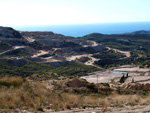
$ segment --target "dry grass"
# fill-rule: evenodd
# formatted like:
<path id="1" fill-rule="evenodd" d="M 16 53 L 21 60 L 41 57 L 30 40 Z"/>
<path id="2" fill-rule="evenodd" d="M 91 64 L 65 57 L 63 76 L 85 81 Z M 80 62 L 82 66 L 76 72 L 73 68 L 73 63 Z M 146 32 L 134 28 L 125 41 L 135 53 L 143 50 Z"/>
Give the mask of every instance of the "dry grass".
<path id="1" fill-rule="evenodd" d="M 23 82 L 23 79 L 19 77 L 10 77 L 6 76 L 1 78 L 0 79 L 0 87 L 7 86 L 5 87 L 10 87 L 11 86 L 16 87 L 20 86 Z"/>
<path id="2" fill-rule="evenodd" d="M 81 108 L 90 107 L 101 106 L 103 110 L 104 111 L 105 111 L 110 107 L 122 107 L 128 105 L 129 105 L 133 106 L 138 104 L 139 105 L 149 104 L 150 102 L 150 97 L 148 96 L 143 97 L 139 95 L 121 95 L 114 93 L 111 95 L 104 97 L 100 98 L 99 96 L 93 95 L 84 96 L 80 94 L 80 95 L 75 94 L 71 93 L 65 93 L 57 91 L 58 90 L 53 91 L 49 89 L 47 89 L 45 84 L 44 83 L 36 82 L 28 82 L 28 81 L 18 77 L 13 77 L 7 78 L 1 78 L 0 81 L 1 85 L 0 90 L 0 109 L 14 109 L 18 108 L 23 109 L 37 110 L 41 110 L 45 107 L 49 105 L 51 109 L 57 110 L 61 110 L 75 108 Z M 9 86 L 7 86 L 8 84 L 9 82 Z M 16 84 L 17 82 L 17 85 L 13 85 Z"/>
<path id="3" fill-rule="evenodd" d="M 47 92 L 50 92 L 47 90 L 45 85 L 41 83 L 35 82 L 37 83 L 32 82 L 32 83 L 27 82 L 29 81 L 23 81 L 23 79 L 18 77 L 13 77 L 7 78 L 8 77 L 0 79 L 1 84 L 0 93 L 0 108 L 2 109 L 6 109 L 14 108 L 12 109 L 19 108 L 24 108 L 22 107 L 29 109 L 27 108 L 32 108 L 37 109 L 47 102 L 47 98 L 51 94 Z"/>
<path id="4" fill-rule="evenodd" d="M 104 102 L 105 103 L 107 103 L 107 106 L 116 107 L 130 106 L 141 105 L 145 105 L 150 103 L 150 97 L 149 96 L 143 97 L 139 95 L 135 94 L 136 95 L 124 95 L 114 94 L 112 95 L 102 99 Z"/>
<path id="5" fill-rule="evenodd" d="M 142 105 L 146 105 L 150 103 L 150 97 L 146 96 L 148 97 L 142 97 L 138 95 L 121 95 L 115 94 L 104 98 L 100 98 L 96 96 L 84 96 L 73 94 L 72 94 L 65 93 L 61 95 L 61 98 L 57 98 L 54 102 L 53 105 L 57 105 L 54 107 L 59 110 L 60 109 L 70 109 L 75 107 L 79 108 L 92 107 L 101 106 L 103 110 L 103 111 L 107 111 L 108 109 L 108 107 L 120 107 L 129 106 Z"/>

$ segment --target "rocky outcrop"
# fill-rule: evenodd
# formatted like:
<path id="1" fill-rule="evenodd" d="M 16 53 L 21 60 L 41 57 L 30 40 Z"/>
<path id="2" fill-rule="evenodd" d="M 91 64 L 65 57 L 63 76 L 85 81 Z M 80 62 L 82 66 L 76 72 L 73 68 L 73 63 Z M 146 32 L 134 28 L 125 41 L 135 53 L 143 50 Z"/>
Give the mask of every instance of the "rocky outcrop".
<path id="1" fill-rule="evenodd" d="M 85 82 L 84 82 L 77 78 L 76 78 L 72 80 L 67 83 L 67 86 L 70 87 L 77 87 L 77 88 L 81 87 L 85 87 Z"/>
<path id="2" fill-rule="evenodd" d="M 8 27 L 0 27 L 0 40 L 4 42 L 8 43 L 12 45 L 15 45 L 21 43 L 25 43 L 26 41 L 21 35 L 20 33 L 12 28 Z"/>
<path id="3" fill-rule="evenodd" d="M 21 34 L 17 31 L 12 28 L 8 27 L 0 27 L 0 35 L 1 37 L 10 38 L 22 38 Z"/>

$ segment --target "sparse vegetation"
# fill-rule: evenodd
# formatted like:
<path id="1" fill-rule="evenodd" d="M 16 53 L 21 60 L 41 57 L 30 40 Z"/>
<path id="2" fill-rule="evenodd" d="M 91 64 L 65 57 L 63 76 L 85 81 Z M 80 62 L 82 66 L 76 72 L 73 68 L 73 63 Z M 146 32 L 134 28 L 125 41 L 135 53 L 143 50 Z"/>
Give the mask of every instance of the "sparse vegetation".
<path id="1" fill-rule="evenodd" d="M 25 109 L 32 112 L 44 111 L 44 109 L 50 109 L 54 111 L 76 108 L 82 108 L 91 107 L 93 108 L 97 106 L 102 108 L 102 111 L 107 111 L 109 107 L 119 107 L 139 105 L 146 105 L 150 103 L 150 93 L 149 89 L 150 84 L 137 84 L 136 80 L 132 79 L 131 83 L 126 85 L 125 80 L 129 77 L 127 72 L 126 76 L 123 75 L 120 79 L 120 83 L 118 84 L 119 78 L 116 79 L 117 83 L 114 85 L 107 83 L 102 83 L 98 84 L 90 83 L 83 79 L 79 79 L 78 77 L 82 76 L 95 71 L 99 71 L 98 66 L 105 68 L 114 67 L 126 64 L 135 64 L 141 67 L 150 67 L 150 34 L 135 34 L 109 35 L 104 35 L 96 33 L 88 35 L 84 37 L 76 39 L 72 37 L 68 37 L 50 32 L 22 32 L 22 36 L 27 36 L 32 41 L 28 42 L 19 34 L 21 33 L 13 31 L 9 32 L 6 30 L 10 36 L 2 36 L 3 41 L 0 41 L 0 50 L 1 54 L 0 65 L 0 113 L 2 108 L 5 110 L 10 109 L 17 109 L 21 110 Z M 83 57 L 70 62 L 64 66 L 56 67 L 40 63 L 32 62 L 39 60 L 44 63 L 47 63 L 56 58 L 63 62 L 65 60 L 65 56 L 68 57 L 72 55 L 81 55 L 88 54 L 93 54 L 90 58 L 86 57 Z M 110 50 L 97 51 L 94 49 L 94 45 L 98 45 L 88 41 L 90 40 L 95 41 L 104 45 L 110 47 Z M 90 61 L 92 57 L 96 57 L 95 63 L 95 67 L 83 64 L 88 61 Z M 115 49 L 131 52 L 131 57 L 127 57 Z M 28 49 L 16 49 L 19 45 L 27 46 Z M 34 56 L 33 54 L 33 58 L 31 53 L 27 50 L 32 49 Z M 6 51 L 11 48 L 15 45 L 14 50 Z M 44 58 L 52 56 L 52 59 L 46 59 Z M 38 56 L 39 53 L 42 56 Z M 144 75 L 147 73 L 143 73 L 143 77 Z M 97 76 L 97 82 L 98 80 L 98 74 Z M 115 81 L 115 77 L 113 80 Z"/>
<path id="2" fill-rule="evenodd" d="M 115 35 L 105 35 L 97 33 L 92 33 L 94 34 L 90 34 L 86 36 L 82 37 L 82 39 L 90 40 L 95 41 L 99 43 L 101 43 L 106 46 L 117 49 L 125 51 L 142 50 L 142 51 L 146 50 L 145 52 L 146 54 L 146 51 L 149 51 L 150 53 L 149 48 L 149 44 L 150 34 L 123 34 L 117 35 L 119 34 Z"/>
<path id="3" fill-rule="evenodd" d="M 131 34 L 109 35 L 105 35 L 97 33 L 94 33 L 80 38 L 82 39 L 95 41 L 104 45 L 111 48 L 118 49 L 124 51 L 130 51 L 131 53 L 131 57 L 129 58 L 123 59 L 119 59 L 120 55 L 117 53 L 105 53 L 100 55 L 96 55 L 93 57 L 99 58 L 103 58 L 95 63 L 100 66 L 105 68 L 122 65 L 127 64 L 133 64 L 131 63 L 137 64 L 143 66 L 147 65 L 150 66 L 149 64 L 150 48 L 149 50 L 150 42 L 150 34 Z M 140 57 L 138 56 L 142 56 L 142 58 Z"/>
<path id="4" fill-rule="evenodd" d="M 92 66 L 88 66 L 84 64 L 80 63 L 72 63 L 74 64 L 69 64 L 65 66 L 56 68 L 52 71 L 59 73 L 57 74 L 62 75 L 67 75 L 78 76 L 82 76 L 87 74 L 91 72 L 92 72 L 100 70 Z"/>
<path id="5" fill-rule="evenodd" d="M 96 68 L 91 66 L 87 66 L 81 63 L 75 63 L 71 64 L 71 63 L 65 66 L 59 67 L 54 67 L 49 65 L 38 63 L 33 62 L 29 61 L 28 63 L 23 66 L 15 66 L 9 62 L 7 61 L 0 61 L 0 75 L 8 75 L 15 76 L 13 75 L 21 76 L 25 77 L 33 74 L 38 74 L 42 75 L 47 74 L 51 72 L 56 73 L 59 75 L 64 76 L 81 76 L 91 72 L 99 70 Z"/>
<path id="6" fill-rule="evenodd" d="M 33 81 L 29 82 L 27 79 L 23 79 L 19 77 L 3 77 L 5 78 L 0 78 L 0 109 L 16 109 L 16 108 L 29 110 L 32 111 L 42 111 L 44 108 L 49 107 L 54 111 L 61 110 L 76 108 L 82 108 L 98 106 L 102 106 L 102 110 L 107 110 L 108 107 L 122 107 L 128 105 L 134 106 L 135 105 L 142 105 L 149 104 L 150 100 L 149 96 L 143 96 L 136 94 L 119 94 L 115 91 L 111 92 L 111 95 L 106 96 L 102 96 L 98 95 L 101 94 L 98 92 L 94 93 L 88 93 L 85 95 L 78 94 L 74 94 L 70 92 L 65 92 L 61 89 L 64 87 L 61 84 L 61 88 L 58 90 L 47 89 L 46 87 L 46 83 L 35 82 Z M 104 91 L 105 93 L 104 89 L 99 89 L 99 91 Z M 145 95 L 145 92 L 143 92 L 142 95 Z M 149 95 L 148 91 L 146 95 Z"/>
<path id="7" fill-rule="evenodd" d="M 26 56 L 28 56 L 32 54 L 28 51 L 24 49 L 16 49 L 18 50 L 14 50 L 10 52 L 8 52 L 0 56 L 0 57 L 4 58 L 5 57 L 18 57 L 23 56 L 21 57 Z"/>
<path id="8" fill-rule="evenodd" d="M 9 44 L 2 41 L 0 41 L 0 52 L 10 49 L 12 46 Z"/>

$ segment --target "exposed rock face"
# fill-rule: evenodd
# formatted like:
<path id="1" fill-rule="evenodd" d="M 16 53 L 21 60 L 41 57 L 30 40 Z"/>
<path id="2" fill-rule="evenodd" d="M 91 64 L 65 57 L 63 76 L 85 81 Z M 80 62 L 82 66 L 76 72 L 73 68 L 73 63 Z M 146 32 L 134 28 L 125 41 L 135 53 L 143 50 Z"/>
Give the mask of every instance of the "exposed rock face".
<path id="1" fill-rule="evenodd" d="M 73 79 L 73 80 L 68 82 L 67 85 L 69 87 L 79 87 L 77 88 L 81 87 L 85 87 L 85 83 L 82 81 L 76 78 L 77 79 Z"/>
<path id="2" fill-rule="evenodd" d="M 23 35 L 22 36 L 26 38 L 27 37 L 31 38 L 39 42 L 47 45 L 51 47 L 58 47 L 60 48 L 65 47 L 80 46 L 76 43 L 73 42 L 75 41 L 71 41 L 75 39 L 75 38 L 67 36 L 66 36 L 59 34 L 54 33 L 49 31 L 43 31 L 41 32 L 19 32 Z"/>
<path id="3" fill-rule="evenodd" d="M 93 45 L 92 41 L 89 41 L 75 38 L 67 36 L 61 35 L 62 34 L 57 34 L 52 32 L 48 32 L 44 31 L 46 32 L 19 32 L 23 35 L 21 36 L 28 37 L 29 37 L 44 44 L 48 45 L 52 47 L 56 47 L 60 48 L 65 47 L 78 47 L 78 48 L 85 45 L 88 47 L 90 47 L 97 51 L 102 51 L 106 50 L 106 47 L 104 45 L 98 44 L 95 46 L 91 46 Z M 97 35 L 96 33 L 95 35 Z"/>
<path id="4" fill-rule="evenodd" d="M 10 38 L 22 38 L 22 37 L 19 32 L 13 29 L 14 28 L 6 27 L 0 27 L 0 35 L 1 37 Z"/>
<path id="5" fill-rule="evenodd" d="M 25 41 L 25 40 L 18 31 L 14 30 L 13 28 L 7 27 L 0 27 L 0 40 L 4 42 L 8 43 L 12 45 L 15 45 L 20 43 L 24 43 Z"/>

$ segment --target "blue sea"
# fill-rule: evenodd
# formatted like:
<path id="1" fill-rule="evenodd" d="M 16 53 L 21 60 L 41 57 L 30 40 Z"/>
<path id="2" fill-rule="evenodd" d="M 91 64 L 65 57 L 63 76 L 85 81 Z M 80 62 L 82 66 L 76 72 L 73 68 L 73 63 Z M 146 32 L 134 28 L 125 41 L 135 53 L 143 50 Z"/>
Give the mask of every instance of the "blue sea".
<path id="1" fill-rule="evenodd" d="M 53 25 L 46 25 L 30 26 L 23 26 L 13 27 L 17 30 L 22 31 L 51 31 L 55 33 L 64 34 L 62 35 L 68 36 L 79 37 L 84 36 L 91 33 L 95 33 L 110 34 L 117 34 L 128 33 L 141 30 L 149 30 L 150 32 L 150 22 L 127 22 L 125 23 L 102 23 L 86 24 L 75 24 Z"/>

